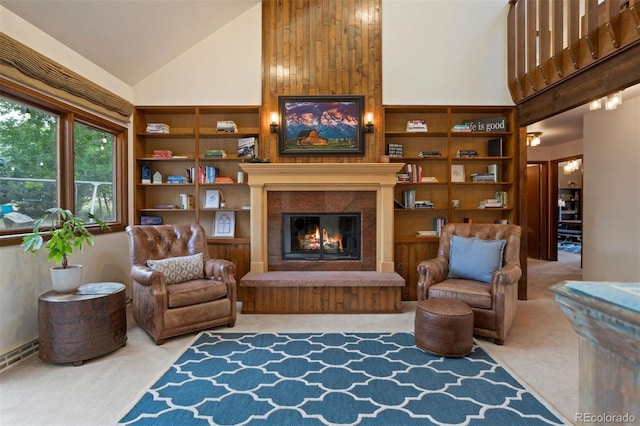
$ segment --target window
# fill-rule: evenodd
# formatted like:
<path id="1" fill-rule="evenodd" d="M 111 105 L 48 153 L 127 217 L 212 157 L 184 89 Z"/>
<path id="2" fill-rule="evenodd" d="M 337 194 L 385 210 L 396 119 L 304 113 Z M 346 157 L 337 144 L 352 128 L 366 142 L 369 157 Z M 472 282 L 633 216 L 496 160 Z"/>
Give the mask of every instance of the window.
<path id="1" fill-rule="evenodd" d="M 90 222 L 89 213 L 108 222 L 112 230 L 124 229 L 126 219 L 126 128 L 110 121 L 9 83 L 2 81 L 0 97 L 0 221 L 0 241 L 3 245 L 20 244 L 22 235 L 30 231 L 34 220 L 38 219 L 49 208 L 61 205 Z"/>

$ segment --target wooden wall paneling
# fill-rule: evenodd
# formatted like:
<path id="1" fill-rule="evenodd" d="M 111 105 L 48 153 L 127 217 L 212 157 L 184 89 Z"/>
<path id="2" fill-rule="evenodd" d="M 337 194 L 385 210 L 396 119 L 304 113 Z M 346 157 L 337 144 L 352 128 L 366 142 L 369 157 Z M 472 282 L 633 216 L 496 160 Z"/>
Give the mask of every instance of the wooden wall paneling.
<path id="1" fill-rule="evenodd" d="M 275 1 L 263 1 L 263 110 L 260 155 L 274 162 L 378 162 L 383 149 L 381 131 L 365 135 L 365 156 L 279 156 L 278 151 L 278 135 L 269 133 L 268 126 L 271 113 L 278 111 L 278 95 L 365 95 L 365 114 L 371 111 L 374 115 L 374 124 L 381 124 L 382 97 L 381 84 L 381 25 L 380 16 L 381 0 L 279 0 Z"/>

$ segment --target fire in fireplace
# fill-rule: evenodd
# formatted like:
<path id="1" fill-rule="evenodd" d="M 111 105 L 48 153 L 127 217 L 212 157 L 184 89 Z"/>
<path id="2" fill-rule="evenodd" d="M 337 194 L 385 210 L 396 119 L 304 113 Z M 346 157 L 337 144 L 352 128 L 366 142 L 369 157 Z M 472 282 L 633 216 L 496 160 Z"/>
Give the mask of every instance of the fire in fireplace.
<path id="1" fill-rule="evenodd" d="M 284 213 L 283 218 L 283 259 L 288 260 L 361 260 L 360 240 L 361 242 L 360 213 Z"/>

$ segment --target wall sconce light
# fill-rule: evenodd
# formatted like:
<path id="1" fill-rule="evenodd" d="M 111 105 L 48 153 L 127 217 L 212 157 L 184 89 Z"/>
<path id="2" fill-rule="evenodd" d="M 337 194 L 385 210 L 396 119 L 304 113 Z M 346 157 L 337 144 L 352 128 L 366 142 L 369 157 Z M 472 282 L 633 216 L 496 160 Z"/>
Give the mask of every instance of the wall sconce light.
<path id="1" fill-rule="evenodd" d="M 543 133 L 541 132 L 534 132 L 530 133 L 527 133 L 526 145 L 532 147 L 540 145 L 541 141 L 540 137 L 541 137 Z"/>
<path id="2" fill-rule="evenodd" d="M 364 130 L 365 133 L 372 133 L 374 132 L 373 115 L 372 113 L 368 113 Z"/>
<path id="3" fill-rule="evenodd" d="M 29 108 L 26 108 L 24 112 L 24 118 L 25 120 L 29 120 L 31 117 L 31 113 Z"/>
<path id="4" fill-rule="evenodd" d="M 275 113 L 271 113 L 270 128 L 270 133 L 279 133 L 278 114 L 274 112 Z"/>

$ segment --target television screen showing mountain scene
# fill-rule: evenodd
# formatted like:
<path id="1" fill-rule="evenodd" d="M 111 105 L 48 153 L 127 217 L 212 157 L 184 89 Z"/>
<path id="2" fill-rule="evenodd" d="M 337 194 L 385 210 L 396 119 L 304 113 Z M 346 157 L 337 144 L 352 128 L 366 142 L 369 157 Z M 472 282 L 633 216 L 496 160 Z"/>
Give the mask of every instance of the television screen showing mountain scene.
<path id="1" fill-rule="evenodd" d="M 363 97 L 357 96 L 346 98 L 328 98 L 314 99 L 310 97 L 281 97 L 280 112 L 282 125 L 280 139 L 281 153 L 312 154 L 332 154 L 363 153 L 362 133 Z"/>

